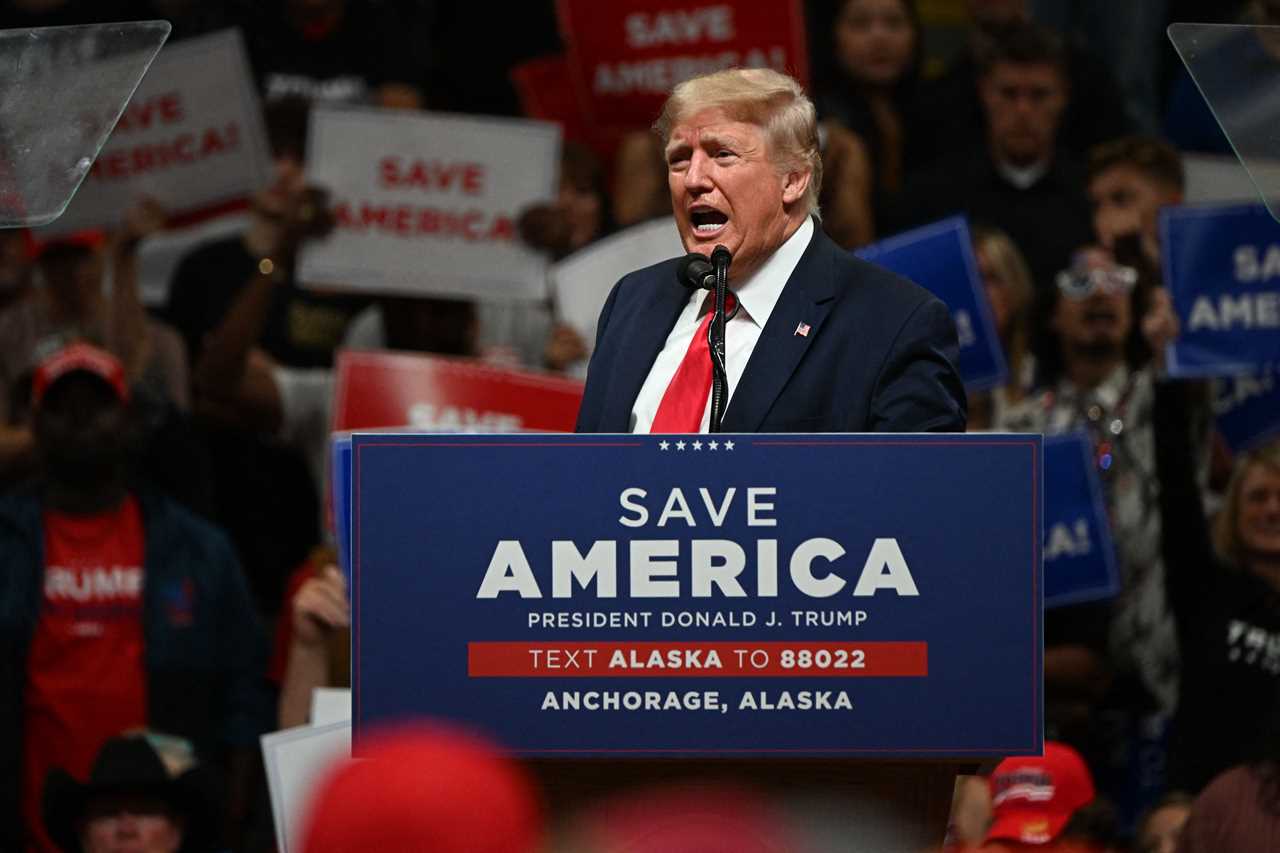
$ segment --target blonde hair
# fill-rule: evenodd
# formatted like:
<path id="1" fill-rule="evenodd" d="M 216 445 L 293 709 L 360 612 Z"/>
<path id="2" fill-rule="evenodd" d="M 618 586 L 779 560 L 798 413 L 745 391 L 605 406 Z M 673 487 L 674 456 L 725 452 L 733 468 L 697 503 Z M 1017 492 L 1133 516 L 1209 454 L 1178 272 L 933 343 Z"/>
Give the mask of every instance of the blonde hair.
<path id="1" fill-rule="evenodd" d="M 1032 299 L 1034 295 L 1030 271 L 1022 253 L 1006 232 L 992 227 L 977 225 L 972 228 L 972 237 L 975 249 L 985 254 L 1002 281 L 1007 284 L 1010 301 L 1008 340 L 1004 341 L 1010 374 L 1009 392 L 1012 399 L 1020 399 L 1027 389 L 1021 387 L 1022 373 L 1030 351 Z"/>
<path id="2" fill-rule="evenodd" d="M 1280 440 L 1276 440 L 1243 454 L 1238 458 L 1227 487 L 1224 503 L 1214 523 L 1213 542 L 1218 555 L 1235 567 L 1243 568 L 1247 554 L 1239 535 L 1239 517 L 1243 483 L 1250 469 L 1256 466 L 1265 466 L 1280 474 Z"/>
<path id="3" fill-rule="evenodd" d="M 822 168 L 815 107 L 798 82 L 789 76 L 766 68 L 724 70 L 692 78 L 677 85 L 668 97 L 654 126 L 664 146 L 669 142 L 671 132 L 682 119 L 709 109 L 720 109 L 733 120 L 756 124 L 763 129 L 769 148 L 770 158 L 780 172 L 809 171 L 810 178 L 805 198 L 809 212 L 818 216 Z"/>

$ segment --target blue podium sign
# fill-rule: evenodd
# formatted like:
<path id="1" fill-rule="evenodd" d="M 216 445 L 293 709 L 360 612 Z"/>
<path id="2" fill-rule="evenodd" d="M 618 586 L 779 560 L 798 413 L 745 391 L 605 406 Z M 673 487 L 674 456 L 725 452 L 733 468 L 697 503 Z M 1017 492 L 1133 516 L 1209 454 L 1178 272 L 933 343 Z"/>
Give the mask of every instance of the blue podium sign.
<path id="1" fill-rule="evenodd" d="M 1262 205 L 1170 207 L 1160 211 L 1164 277 L 1181 324 L 1180 337 L 1170 350 L 1169 371 L 1174 376 L 1212 377 L 1273 370 L 1280 362 L 1280 226 Z"/>
<path id="2" fill-rule="evenodd" d="M 420 714 L 466 722 L 526 756 L 886 756 L 946 758 L 1039 754 L 1042 744 L 1041 438 L 1028 435 L 403 436 L 354 435 L 353 710 L 357 738 L 370 726 Z"/>
<path id="3" fill-rule="evenodd" d="M 959 341 L 959 371 L 966 386 L 972 390 L 984 390 L 1006 383 L 1008 368 L 973 252 L 971 235 L 964 217 L 952 217 L 932 224 L 893 236 L 855 251 L 858 257 L 882 266 L 911 280 L 930 291 L 948 306 L 956 323 Z"/>
<path id="4" fill-rule="evenodd" d="M 1086 602 L 1112 597 L 1120 591 L 1120 579 L 1105 502 L 1094 465 L 1092 442 L 1083 432 L 1044 437 L 1044 477 L 1048 485 L 1045 501 L 1045 608 Z"/>

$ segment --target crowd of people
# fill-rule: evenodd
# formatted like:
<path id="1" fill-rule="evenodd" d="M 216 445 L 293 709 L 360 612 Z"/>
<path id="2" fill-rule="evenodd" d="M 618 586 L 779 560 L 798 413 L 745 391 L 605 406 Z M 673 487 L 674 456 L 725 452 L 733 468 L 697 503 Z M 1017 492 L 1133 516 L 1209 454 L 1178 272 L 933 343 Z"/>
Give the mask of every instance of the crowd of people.
<path id="1" fill-rule="evenodd" d="M 0 229 L 0 676 L 0 768 L 0 849 L 115 851 L 118 838 L 146 838 L 147 850 L 270 850 L 273 840 L 257 741 L 262 732 L 306 723 L 311 689 L 347 679 L 349 601 L 323 518 L 324 466 L 336 353 L 345 348 L 420 351 L 582 376 L 588 345 L 549 303 L 518 306 L 456 299 L 338 294 L 306 289 L 294 277 L 299 248 L 333 228 L 325 191 L 306 177 L 307 112 L 317 101 L 518 116 L 521 105 L 506 75 L 520 62 L 561 49 L 552 1 L 511 4 L 497 33 L 487 5 L 425 0 L 1 0 L 0 29 L 167 18 L 175 40 L 239 26 L 260 88 L 274 164 L 270 181 L 247 200 L 244 228 L 193 247 L 172 271 L 163 305 L 144 305 L 139 288 L 139 254 L 173 223 L 169 212 L 140 196 L 113 230 L 46 238 L 38 230 Z M 1090 435 L 1120 566 L 1121 590 L 1115 599 L 1049 609 L 1044 628 L 1046 756 L 1006 761 L 985 776 L 959 779 L 947 845 L 953 850 L 1262 851 L 1280 843 L 1280 443 L 1233 456 L 1215 431 L 1210 383 L 1169 378 L 1163 355 L 1180 330 L 1163 282 L 1158 210 L 1185 200 L 1184 153 L 1227 149 L 1195 88 L 1160 46 L 1172 16 L 1280 24 L 1278 3 L 1069 3 L 1050 0 L 959 0 L 970 26 L 953 57 L 925 73 L 925 21 L 915 0 L 813 0 L 804 4 L 823 145 L 820 228 L 846 250 L 958 213 L 969 218 L 978 267 L 1010 372 L 1006 385 L 969 396 L 968 429 Z M 314 821 L 315 849 L 374 849 L 372 829 L 358 820 L 397 805 L 445 850 L 535 850 L 544 829 L 532 781 L 486 744 L 431 730 L 384 743 L 452 769 L 502 801 L 487 813 L 464 813 L 443 769 L 418 787 L 347 767 L 324 792 L 336 805 Z M 607 152 L 568 137 L 556 197 L 521 214 L 520 239 L 557 260 L 629 226 L 671 214 L 664 158 L 646 115 Z M 639 850 L 619 813 L 643 827 L 645 811 L 679 813 L 674 800 L 644 796 L 579 818 L 571 850 Z M 735 849 L 809 849 L 773 840 L 748 792 L 730 791 L 721 805 L 743 839 Z M 697 849 L 698 817 L 660 849 Z"/>

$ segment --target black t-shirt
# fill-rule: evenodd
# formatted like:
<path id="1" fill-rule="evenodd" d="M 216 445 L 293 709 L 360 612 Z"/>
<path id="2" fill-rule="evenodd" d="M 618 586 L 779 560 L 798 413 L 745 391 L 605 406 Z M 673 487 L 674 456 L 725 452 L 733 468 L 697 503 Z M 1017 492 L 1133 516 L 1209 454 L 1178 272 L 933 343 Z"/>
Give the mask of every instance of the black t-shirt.
<path id="1" fill-rule="evenodd" d="M 1084 168 L 1060 150 L 1044 174 L 1027 188 L 1019 188 L 1002 177 L 985 148 L 957 154 L 909 178 L 899 196 L 886 204 L 886 220 L 880 230 L 888 233 L 933 222 L 963 212 L 971 221 L 1004 229 L 1024 254 L 1037 288 L 1052 288 L 1056 272 L 1066 268 L 1074 251 L 1094 241 L 1090 206 L 1084 192 Z"/>
<path id="2" fill-rule="evenodd" d="M 223 321 L 237 296 L 253 277 L 257 262 L 238 236 L 201 246 L 183 259 L 174 274 L 164 315 L 183 337 L 191 364 L 196 364 L 202 351 L 205 337 Z M 351 320 L 369 301 L 359 297 L 322 294 L 301 289 L 290 281 L 277 285 L 259 345 L 280 364 L 300 368 L 329 366 Z"/>
<path id="3" fill-rule="evenodd" d="M 269 100 L 287 96 L 299 96 L 309 100 L 347 102 L 367 100 L 372 90 L 385 83 L 403 83 L 421 87 L 426 77 L 427 46 L 416 38 L 416 22 L 399 5 L 381 0 L 349 0 L 340 22 L 331 29 L 300 30 L 288 17 L 283 3 L 257 3 L 244 9 L 244 29 L 252 64 L 265 98 Z"/>

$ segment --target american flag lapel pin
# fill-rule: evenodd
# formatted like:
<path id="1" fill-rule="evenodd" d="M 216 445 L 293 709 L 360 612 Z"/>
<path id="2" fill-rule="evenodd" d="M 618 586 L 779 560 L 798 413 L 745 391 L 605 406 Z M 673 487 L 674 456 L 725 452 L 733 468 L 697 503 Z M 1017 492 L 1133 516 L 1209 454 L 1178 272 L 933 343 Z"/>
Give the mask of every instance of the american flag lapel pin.
<path id="1" fill-rule="evenodd" d="M 808 323 L 800 322 L 796 328 L 794 334 L 796 336 L 807 337 L 812 327 Z"/>

